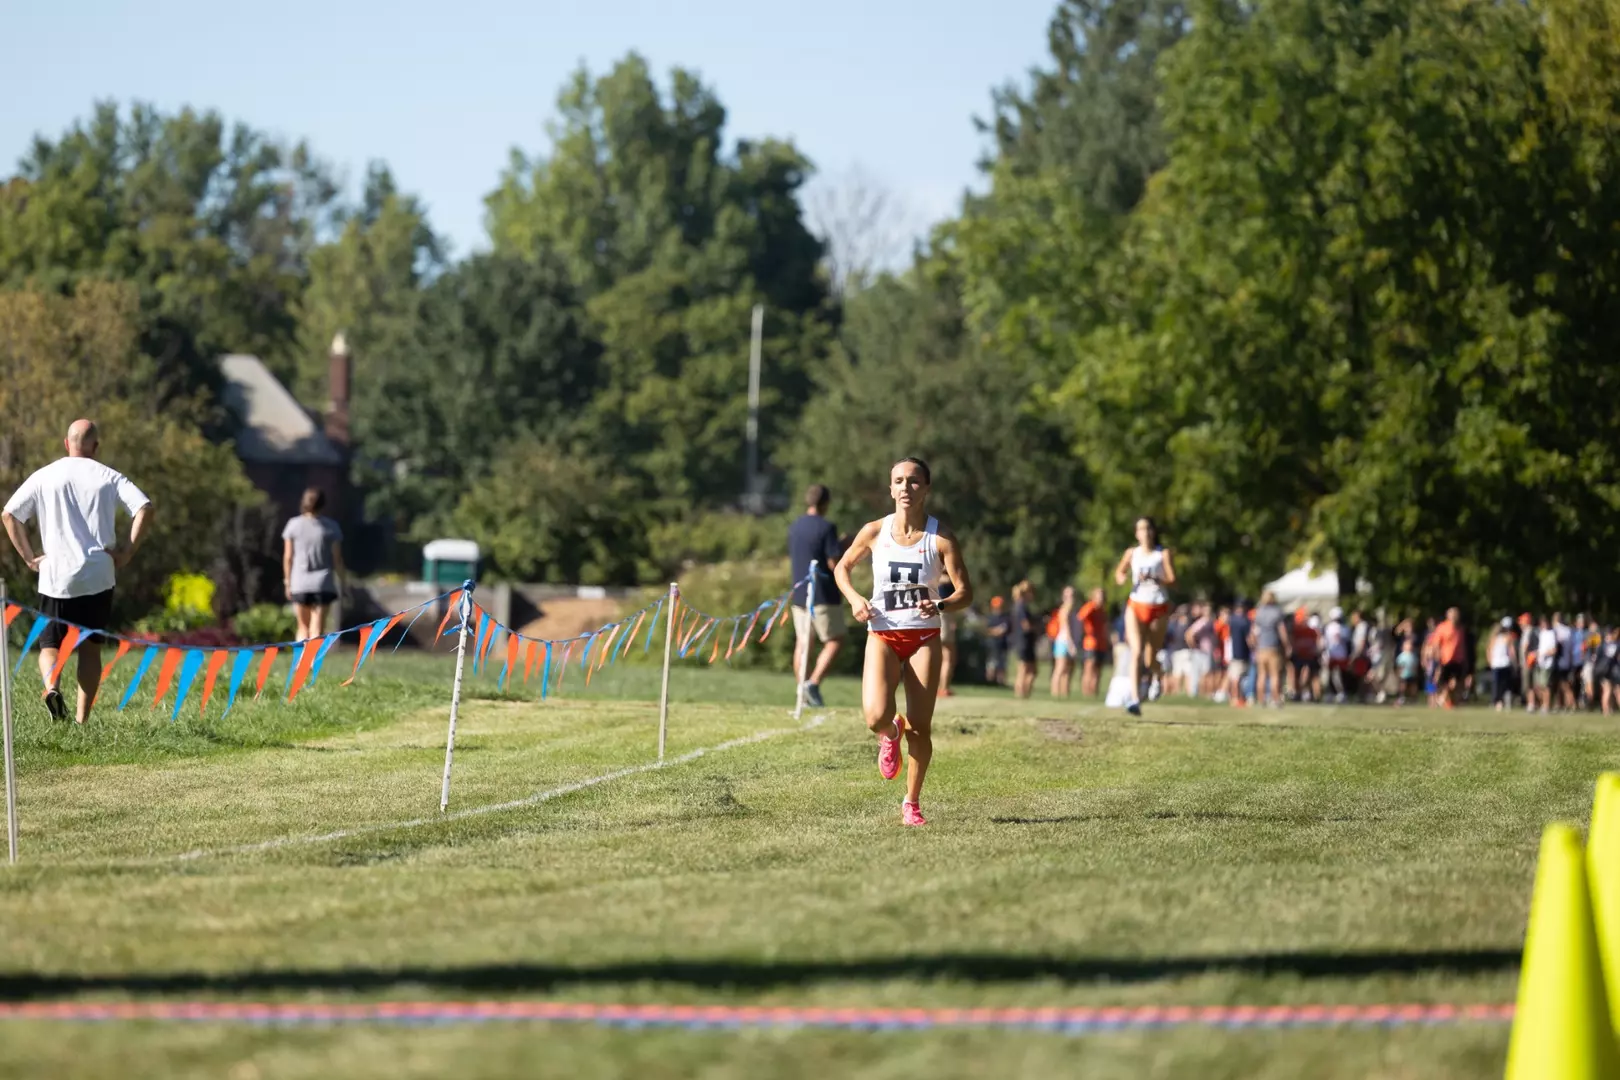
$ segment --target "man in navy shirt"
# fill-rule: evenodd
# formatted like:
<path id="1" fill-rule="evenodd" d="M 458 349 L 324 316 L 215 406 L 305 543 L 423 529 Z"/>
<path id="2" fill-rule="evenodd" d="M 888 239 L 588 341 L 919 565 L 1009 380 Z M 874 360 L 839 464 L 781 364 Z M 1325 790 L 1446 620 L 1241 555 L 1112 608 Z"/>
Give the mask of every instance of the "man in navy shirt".
<path id="1" fill-rule="evenodd" d="M 796 583 L 792 594 L 792 607 L 796 636 L 794 671 L 796 679 L 804 669 L 805 650 L 809 649 L 811 629 L 823 644 L 804 688 L 807 703 L 814 707 L 825 706 L 818 686 L 842 646 L 845 630 L 842 601 L 831 572 L 843 553 L 836 526 L 825 518 L 831 494 L 825 485 L 811 484 L 805 494 L 806 511 L 789 527 L 788 544 L 791 570 Z M 814 563 L 814 610 L 809 610 L 809 584 L 807 573 Z"/>

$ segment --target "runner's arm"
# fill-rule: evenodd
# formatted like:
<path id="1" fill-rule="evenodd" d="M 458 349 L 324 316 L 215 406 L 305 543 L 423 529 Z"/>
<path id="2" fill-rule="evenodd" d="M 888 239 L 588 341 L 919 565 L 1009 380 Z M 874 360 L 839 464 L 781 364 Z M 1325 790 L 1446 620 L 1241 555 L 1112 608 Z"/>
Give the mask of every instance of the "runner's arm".
<path id="1" fill-rule="evenodd" d="M 951 596 L 944 600 L 924 600 L 918 607 L 919 613 L 926 618 L 932 618 L 935 612 L 960 611 L 971 605 L 973 594 L 971 582 L 954 535 L 946 528 L 941 526 L 936 537 L 938 550 L 943 563 L 945 573 L 955 587 Z"/>
<path id="2" fill-rule="evenodd" d="M 1174 585 L 1177 580 L 1172 558 L 1172 551 L 1168 548 L 1164 548 L 1163 552 L 1162 573 L 1161 583 L 1166 586 Z"/>
<path id="3" fill-rule="evenodd" d="M 850 605 L 855 619 L 860 622 L 867 622 L 871 616 L 869 600 L 862 596 L 852 583 L 851 568 L 869 556 L 882 521 L 868 523 L 859 530 L 833 571 L 836 584 L 845 599 Z"/>
<path id="4" fill-rule="evenodd" d="M 1117 585 L 1126 585 L 1129 581 L 1129 570 L 1131 562 L 1132 551 L 1128 548 L 1122 556 L 1117 565 L 1114 574 L 1114 580 Z"/>

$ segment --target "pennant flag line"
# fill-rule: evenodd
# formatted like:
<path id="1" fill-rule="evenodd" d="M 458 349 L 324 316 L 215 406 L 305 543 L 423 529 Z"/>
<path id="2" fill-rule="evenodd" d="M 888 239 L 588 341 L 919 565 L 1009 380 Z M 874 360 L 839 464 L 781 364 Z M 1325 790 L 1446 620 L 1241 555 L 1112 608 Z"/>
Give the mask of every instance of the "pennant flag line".
<path id="1" fill-rule="evenodd" d="M 314 687 L 327 656 L 341 638 L 341 632 L 332 632 L 325 637 L 314 659 L 306 686 Z"/>
<path id="2" fill-rule="evenodd" d="M 255 692 L 255 700 L 261 697 L 269 674 L 279 651 L 278 647 L 270 647 L 263 652 L 257 677 Z"/>
<path id="3" fill-rule="evenodd" d="M 0 620 L 0 629 L 8 628 L 14 620 L 22 611 L 21 606 L 13 604 L 7 604 L 4 608 L 3 620 Z"/>
<path id="4" fill-rule="evenodd" d="M 26 639 L 17 661 L 13 674 L 15 676 L 19 673 L 27 654 L 40 637 L 51 620 L 47 615 L 39 614 L 36 619 Z"/>
<path id="5" fill-rule="evenodd" d="M 174 675 L 184 657 L 182 650 L 170 648 L 164 648 L 158 675 L 158 683 L 151 707 L 156 708 L 166 694 L 172 683 Z"/>
<path id="6" fill-rule="evenodd" d="M 58 686 L 61 676 L 70 656 L 80 640 L 80 628 L 70 624 L 59 646 L 58 657 L 50 676 L 47 690 Z"/>
<path id="7" fill-rule="evenodd" d="M 644 654 L 650 650 L 652 642 L 654 638 L 660 615 L 664 605 L 664 600 L 660 598 L 654 610 L 651 625 L 644 643 Z"/>
<path id="8" fill-rule="evenodd" d="M 145 674 L 155 660 L 160 649 L 156 647 L 148 647 L 143 652 L 142 658 L 132 679 L 121 698 L 119 705 L 120 710 L 124 709 L 136 693 L 142 681 Z"/>
<path id="9" fill-rule="evenodd" d="M 367 647 L 374 632 L 384 620 L 362 627 L 359 632 L 354 665 L 350 677 L 340 685 L 348 686 L 352 684 L 367 653 Z"/>
<path id="10" fill-rule="evenodd" d="M 170 722 L 177 719 L 190 688 L 205 658 L 203 651 L 194 649 L 185 651 L 179 673 L 179 681 Z M 180 652 L 181 650 L 174 649 L 170 652 Z"/>
<path id="11" fill-rule="evenodd" d="M 118 647 L 112 660 L 103 666 L 100 686 L 104 685 L 112 670 L 131 648 L 131 642 L 127 640 L 120 640 Z"/>
<path id="12" fill-rule="evenodd" d="M 241 684 L 251 665 L 252 653 L 245 650 L 237 651 L 233 661 L 230 681 L 229 696 L 224 715 L 229 713 L 237 698 Z"/>
<path id="13" fill-rule="evenodd" d="M 215 687 L 217 677 L 231 654 L 230 650 L 219 649 L 214 651 L 209 655 L 208 664 L 205 674 L 201 701 L 199 708 L 199 714 L 205 713 Z"/>

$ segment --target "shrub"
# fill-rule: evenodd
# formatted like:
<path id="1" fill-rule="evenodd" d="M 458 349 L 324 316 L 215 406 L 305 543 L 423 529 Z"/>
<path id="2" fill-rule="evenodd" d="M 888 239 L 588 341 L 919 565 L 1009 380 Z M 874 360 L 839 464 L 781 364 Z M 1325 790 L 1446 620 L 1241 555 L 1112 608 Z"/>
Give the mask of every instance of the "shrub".
<path id="1" fill-rule="evenodd" d="M 233 621 L 235 635 L 248 644 L 267 644 L 290 641 L 296 635 L 296 621 L 291 611 L 283 605 L 261 603 L 237 614 Z"/>

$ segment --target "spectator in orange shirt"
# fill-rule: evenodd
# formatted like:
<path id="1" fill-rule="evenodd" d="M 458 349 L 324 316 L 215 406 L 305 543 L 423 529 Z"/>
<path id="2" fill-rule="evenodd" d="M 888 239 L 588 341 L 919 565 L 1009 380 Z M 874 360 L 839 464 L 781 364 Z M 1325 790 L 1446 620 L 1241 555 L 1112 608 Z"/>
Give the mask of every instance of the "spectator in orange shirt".
<path id="1" fill-rule="evenodd" d="M 1087 603 L 1080 608 L 1077 617 L 1082 629 L 1081 655 L 1083 660 L 1082 679 L 1082 694 L 1094 697 L 1099 694 L 1101 670 L 1105 660 L 1111 660 L 1112 647 L 1103 590 L 1096 587 L 1089 595 Z"/>
<path id="2" fill-rule="evenodd" d="M 1440 665 L 1436 699 L 1441 707 L 1449 709 L 1453 707 L 1453 698 L 1457 686 L 1465 674 L 1464 637 L 1460 621 L 1460 610 L 1453 606 L 1447 610 L 1446 619 L 1436 626 L 1431 637 L 1437 661 Z"/>

